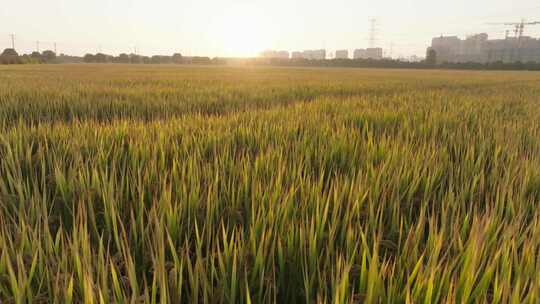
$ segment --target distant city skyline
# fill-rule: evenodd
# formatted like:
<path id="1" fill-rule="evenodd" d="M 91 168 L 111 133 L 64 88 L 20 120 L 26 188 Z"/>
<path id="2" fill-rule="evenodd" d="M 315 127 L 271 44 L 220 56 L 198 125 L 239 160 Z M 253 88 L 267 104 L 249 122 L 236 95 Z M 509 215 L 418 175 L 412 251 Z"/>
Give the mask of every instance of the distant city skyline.
<path id="1" fill-rule="evenodd" d="M 493 0 L 470 1 L 466 0 L 446 1 L 413 0 L 395 1 L 364 1 L 338 0 L 331 2 L 315 0 L 300 0 L 293 2 L 283 0 L 267 1 L 254 1 L 238 0 L 223 2 L 215 0 L 156 0 L 151 2 L 140 0 L 93 1 L 71 0 L 59 0 L 43 1 L 32 0 L 27 2 L 10 1 L 2 5 L 0 13 L 0 49 L 11 47 L 10 34 L 15 34 L 16 49 L 21 53 L 30 53 L 36 49 L 38 40 L 40 50 L 53 49 L 56 42 L 58 52 L 73 55 L 101 52 L 114 55 L 135 52 L 147 55 L 171 54 L 177 52 L 188 55 L 231 57 L 252 57 L 267 49 L 275 50 L 300 51 L 308 49 L 327 49 L 328 53 L 347 49 L 351 58 L 353 49 L 369 47 L 370 26 L 369 19 L 377 18 L 376 46 L 384 49 L 387 56 L 391 53 L 393 57 L 417 55 L 423 56 L 433 37 L 441 35 L 454 35 L 462 37 L 477 33 L 486 33 L 495 38 L 503 38 L 505 30 L 512 30 L 510 26 L 487 24 L 494 22 L 517 22 L 524 18 L 530 21 L 540 21 L 540 5 L 537 0 L 511 1 Z M 540 26 L 525 29 L 525 35 L 540 37 Z"/>

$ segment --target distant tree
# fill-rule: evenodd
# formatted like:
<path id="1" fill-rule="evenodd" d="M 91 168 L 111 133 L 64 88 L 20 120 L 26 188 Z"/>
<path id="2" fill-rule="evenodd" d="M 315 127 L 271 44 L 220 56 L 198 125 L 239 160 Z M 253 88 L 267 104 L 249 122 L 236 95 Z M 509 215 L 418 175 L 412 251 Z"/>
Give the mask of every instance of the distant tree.
<path id="1" fill-rule="evenodd" d="M 437 64 L 437 55 L 436 51 L 432 48 L 429 48 L 427 52 L 426 59 L 426 63 L 429 65 L 433 65 Z"/>
<path id="2" fill-rule="evenodd" d="M 44 59 L 41 53 L 36 51 L 35 51 L 30 54 L 31 62 L 32 63 L 43 63 L 44 61 Z"/>
<path id="3" fill-rule="evenodd" d="M 2 52 L 1 56 L 18 56 L 18 53 L 12 48 L 7 48 Z"/>
<path id="4" fill-rule="evenodd" d="M 167 63 L 166 62 L 166 58 L 165 60 L 164 56 L 155 55 L 150 58 L 150 63 L 155 64 Z"/>
<path id="5" fill-rule="evenodd" d="M 191 58 L 193 64 L 200 64 L 204 65 L 205 64 L 209 64 L 211 61 L 209 57 L 204 57 L 196 56 Z"/>
<path id="6" fill-rule="evenodd" d="M 96 63 L 106 63 L 111 61 L 110 58 L 111 56 L 101 53 L 97 53 L 94 58 Z"/>
<path id="7" fill-rule="evenodd" d="M 57 56 L 55 62 L 60 63 L 80 63 L 84 62 L 83 57 L 74 56 L 70 56 L 65 54 L 59 54 L 61 55 Z"/>
<path id="8" fill-rule="evenodd" d="M 42 56 L 45 62 L 49 63 L 54 62 L 54 61 L 56 58 L 56 53 L 50 50 L 47 50 L 42 53 Z"/>
<path id="9" fill-rule="evenodd" d="M 5 49 L 0 56 L 0 64 L 16 64 L 21 63 L 21 61 L 17 53 L 14 49 L 10 48 L 6 49 Z"/>
<path id="10" fill-rule="evenodd" d="M 130 56 L 127 54 L 123 53 L 118 56 L 117 61 L 119 63 L 130 63 Z"/>
<path id="11" fill-rule="evenodd" d="M 130 62 L 133 64 L 138 64 L 142 63 L 142 57 L 138 55 L 134 54 L 130 54 Z"/>
<path id="12" fill-rule="evenodd" d="M 172 62 L 176 64 L 181 64 L 183 62 L 183 58 L 181 54 L 180 53 L 177 53 L 173 54 L 172 58 Z"/>
<path id="13" fill-rule="evenodd" d="M 96 62 L 95 57 L 94 55 L 90 54 L 86 54 L 85 56 L 84 54 L 83 61 L 86 63 L 92 63 Z"/>

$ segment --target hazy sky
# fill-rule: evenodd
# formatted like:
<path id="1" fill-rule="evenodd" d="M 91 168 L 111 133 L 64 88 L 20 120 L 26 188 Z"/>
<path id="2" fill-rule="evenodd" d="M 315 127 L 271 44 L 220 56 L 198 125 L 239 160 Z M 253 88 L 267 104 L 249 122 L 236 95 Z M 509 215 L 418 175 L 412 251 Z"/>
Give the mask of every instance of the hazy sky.
<path id="1" fill-rule="evenodd" d="M 58 52 L 79 55 L 100 50 L 105 53 L 114 54 L 132 52 L 136 45 L 140 53 L 147 55 L 181 53 L 187 55 L 228 56 L 251 56 L 265 49 L 299 50 L 317 48 L 325 48 L 329 50 L 363 48 L 368 47 L 369 27 L 369 18 L 377 18 L 377 45 L 393 56 L 423 55 L 432 37 L 442 34 L 463 36 L 479 32 L 486 32 L 495 37 L 502 37 L 509 27 L 489 25 L 485 23 L 518 21 L 522 18 L 532 21 L 540 21 L 540 0 L 454 0 L 450 1 L 434 0 L 378 0 L 374 1 L 356 0 L 335 0 L 331 1 L 313 0 L 233 0 L 229 1 L 205 0 L 32 0 L 28 1 L 3 1 L 0 10 L 0 49 L 11 47 L 10 33 L 16 34 L 16 48 L 21 53 L 36 50 L 36 40 L 40 41 L 40 50 L 53 49 L 53 42 L 57 42 Z M 526 34 L 540 37 L 540 25 L 526 29 Z"/>

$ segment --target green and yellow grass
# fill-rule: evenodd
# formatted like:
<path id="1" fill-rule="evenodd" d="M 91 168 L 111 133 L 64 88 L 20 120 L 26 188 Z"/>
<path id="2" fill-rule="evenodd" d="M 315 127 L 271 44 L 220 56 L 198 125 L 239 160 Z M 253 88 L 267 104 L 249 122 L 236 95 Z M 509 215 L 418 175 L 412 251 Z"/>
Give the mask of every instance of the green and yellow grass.
<path id="1" fill-rule="evenodd" d="M 540 295 L 540 73 L 508 73 L 316 69 L 167 67 L 135 66 L 42 66 L 0 67 L 0 303 L 294 303 L 539 303 Z"/>

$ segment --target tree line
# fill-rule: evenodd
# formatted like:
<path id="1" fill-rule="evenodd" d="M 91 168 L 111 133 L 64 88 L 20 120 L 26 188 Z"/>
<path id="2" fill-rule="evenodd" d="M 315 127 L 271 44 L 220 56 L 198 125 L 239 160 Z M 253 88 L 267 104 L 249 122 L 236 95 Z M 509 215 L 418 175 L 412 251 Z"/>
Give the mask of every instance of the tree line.
<path id="1" fill-rule="evenodd" d="M 368 59 L 348 59 L 314 60 L 302 59 L 234 58 L 185 57 L 178 53 L 168 56 L 159 55 L 151 56 L 144 56 L 136 54 L 129 54 L 123 53 L 117 56 L 108 55 L 103 53 L 90 54 L 80 57 L 61 54 L 57 56 L 53 51 L 34 52 L 30 54 L 18 55 L 14 49 L 5 49 L 0 56 L 0 64 L 37 64 L 60 63 L 109 63 L 132 64 L 189 64 L 212 65 L 224 65 L 273 66 L 308 67 L 340 67 L 363 68 L 384 68 L 407 69 L 453 69 L 476 70 L 517 70 L 540 71 L 540 63 L 532 62 L 524 63 L 520 62 L 510 63 L 499 62 L 485 63 L 437 63 L 435 54 L 428 54 L 426 60 L 419 62 L 412 62 L 389 59 L 378 60 Z"/>
<path id="2" fill-rule="evenodd" d="M 10 48 L 4 50 L 0 56 L 0 64 L 25 64 L 48 63 L 55 63 L 57 57 L 54 51 L 48 50 L 41 52 L 34 51 L 30 54 L 19 55 L 14 49 Z"/>
<path id="3" fill-rule="evenodd" d="M 201 65 L 210 64 L 215 64 L 216 60 L 209 57 L 196 56 L 192 57 L 187 57 L 183 56 L 179 53 L 176 53 L 171 56 L 162 55 L 146 56 L 135 54 L 129 54 L 123 53 L 116 56 L 109 55 L 102 53 L 95 54 L 86 54 L 81 60 L 86 63 L 110 63 L 133 64 L 203 64 Z"/>
<path id="4" fill-rule="evenodd" d="M 112 63 L 135 64 L 215 64 L 218 60 L 207 57 L 183 57 L 180 53 L 176 53 L 171 56 L 164 56 L 160 55 L 150 56 L 144 56 L 136 54 L 127 54 L 123 53 L 117 56 L 114 56 L 102 53 L 92 54 L 88 53 L 82 57 L 72 56 L 61 54 L 58 57 L 55 52 L 48 50 L 41 52 L 34 51 L 30 54 L 19 55 L 13 48 L 7 48 L 0 55 L 0 64 L 41 64 L 64 63 Z"/>
<path id="5" fill-rule="evenodd" d="M 211 64 L 213 60 L 208 57 L 183 57 L 180 53 L 176 53 L 171 56 L 158 55 L 150 56 L 144 56 L 136 54 L 129 54 L 123 53 L 117 56 L 108 55 L 103 53 L 99 53 L 95 54 L 86 54 L 83 58 L 83 62 L 88 63 L 111 63 L 134 64 L 187 64 L 191 63 L 196 64 Z"/>
<path id="6" fill-rule="evenodd" d="M 367 68 L 411 69 L 445 69 L 468 70 L 505 70 L 540 71 L 540 62 L 532 62 L 524 63 L 520 62 L 510 63 L 501 62 L 481 63 L 470 62 L 460 63 L 435 63 L 428 60 L 417 62 L 412 62 L 390 59 L 375 60 L 371 59 L 342 59 L 320 60 L 294 59 L 254 59 L 252 65 L 262 65 L 299 67 L 314 67 Z"/>

